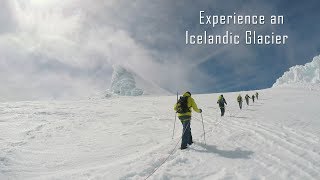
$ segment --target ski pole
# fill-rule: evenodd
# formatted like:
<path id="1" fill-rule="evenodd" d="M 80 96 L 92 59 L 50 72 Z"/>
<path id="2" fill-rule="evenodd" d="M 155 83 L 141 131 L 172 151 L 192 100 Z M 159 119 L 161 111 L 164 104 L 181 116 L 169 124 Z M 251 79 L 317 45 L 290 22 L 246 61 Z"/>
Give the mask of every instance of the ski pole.
<path id="1" fill-rule="evenodd" d="M 174 136 L 175 129 L 176 119 L 177 113 L 175 113 L 175 118 L 173 131 L 172 138 L 173 140 Z"/>
<path id="2" fill-rule="evenodd" d="M 205 133 L 203 120 L 202 111 L 201 114 L 202 122 L 203 128 L 204 136 L 205 146 L 206 144 Z"/>
<path id="3" fill-rule="evenodd" d="M 175 118 L 173 131 L 172 138 L 173 140 L 175 130 L 175 126 L 176 122 L 177 112 L 175 114 Z M 177 93 L 177 97 L 176 98 L 178 103 L 178 91 Z"/>

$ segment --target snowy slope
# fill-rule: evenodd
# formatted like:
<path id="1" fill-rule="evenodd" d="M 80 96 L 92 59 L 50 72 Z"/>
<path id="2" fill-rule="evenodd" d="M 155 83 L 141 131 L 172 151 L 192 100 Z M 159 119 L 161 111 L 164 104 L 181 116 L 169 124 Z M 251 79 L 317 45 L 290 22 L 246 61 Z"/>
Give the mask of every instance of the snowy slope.
<path id="1" fill-rule="evenodd" d="M 228 103 L 225 117 L 220 118 L 216 102 L 218 94 L 193 95 L 199 107 L 203 109 L 204 126 L 206 133 L 206 146 L 204 143 L 201 116 L 195 112 L 191 124 L 195 144 L 183 151 L 174 148 L 180 145 L 181 126 L 180 122 L 176 121 L 176 132 L 173 140 L 171 139 L 174 119 L 173 105 L 177 97 L 171 96 L 147 97 L 143 96 L 135 97 L 112 97 L 108 99 L 81 101 L 20 102 L 0 103 L 0 179 L 145 179 L 168 157 L 166 161 L 149 179 L 289 179 L 320 179 L 320 113 L 319 109 L 320 97 L 320 91 L 301 88 L 278 87 L 259 91 L 261 96 L 256 103 L 245 106 L 240 112 L 236 102 L 237 93 L 230 93 L 224 94 Z"/>
<path id="2" fill-rule="evenodd" d="M 274 87 L 278 86 L 287 85 L 298 84 L 298 86 L 301 86 L 301 84 L 309 86 L 311 84 L 320 84 L 320 55 L 315 57 L 314 57 L 312 61 L 303 65 L 297 65 L 290 68 L 289 71 L 285 72 L 282 77 L 281 77 L 275 81 L 277 82 L 272 86 Z"/>

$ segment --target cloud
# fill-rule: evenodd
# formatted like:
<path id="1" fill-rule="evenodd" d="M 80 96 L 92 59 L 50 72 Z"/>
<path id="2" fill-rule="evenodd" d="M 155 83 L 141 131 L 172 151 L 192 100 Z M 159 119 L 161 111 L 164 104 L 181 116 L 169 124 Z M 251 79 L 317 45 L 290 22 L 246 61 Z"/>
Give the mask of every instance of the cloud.
<path id="1" fill-rule="evenodd" d="M 86 11 L 85 6 L 79 6 L 76 1 L 71 2 L 51 1 L 45 1 L 49 3 L 38 1 L 16 1 L 5 1 L 6 16 L 9 16 L 10 22 L 3 21 L 4 17 L 1 13 L 1 23 L 8 25 L 10 24 L 15 25 L 14 30 L 3 29 L 6 32 L 0 35 L 0 68 L 3 75 L 0 79 L 0 83 L 4 85 L 1 89 L 1 99 L 17 100 L 51 98 L 60 98 L 89 96 L 91 91 L 106 89 L 112 70 L 111 65 L 117 63 L 126 65 L 135 64 L 137 60 L 146 61 L 149 59 L 148 54 L 132 40 L 126 31 L 110 26 L 101 24 L 93 19 L 95 14 L 90 14 L 90 11 Z"/>
<path id="2" fill-rule="evenodd" d="M 0 88 L 2 99 L 19 99 L 64 98 L 70 96 L 87 96 L 93 91 L 102 91 L 108 87 L 111 76 L 113 64 L 122 65 L 144 78 L 155 83 L 164 88 L 173 92 L 187 90 L 198 92 L 227 91 L 250 87 L 267 87 L 261 82 L 268 76 L 271 85 L 272 78 L 267 74 L 272 71 L 275 77 L 280 69 L 284 71 L 287 65 L 297 62 L 296 44 L 302 39 L 295 36 L 297 32 L 289 24 L 279 27 L 266 25 L 262 26 L 241 26 L 235 25 L 212 27 L 199 25 L 198 13 L 201 9 L 213 14 L 246 14 L 251 15 L 256 14 L 269 15 L 283 12 L 281 3 L 266 3 L 262 1 L 245 0 L 228 3 L 223 0 L 207 0 L 196 2 L 190 0 L 182 1 L 161 0 L 157 1 L 141 0 L 130 1 L 124 0 L 92 1 L 71 0 L 69 1 L 51 0 L 3 0 L 3 4 L 0 8 L 0 23 L 4 25 L 0 26 L 0 67 L 1 71 L 0 84 L 9 84 Z M 277 31 L 290 32 L 290 43 L 285 47 L 276 48 L 272 47 L 255 47 L 243 45 L 207 46 L 190 46 L 184 44 L 186 30 L 199 34 L 205 30 L 213 34 L 223 33 L 227 30 L 236 33 L 242 33 L 248 29 L 264 32 Z M 308 42 L 299 43 L 299 52 L 307 53 L 304 47 Z M 313 38 L 314 45 L 318 38 Z M 312 48 L 317 49 L 315 44 Z"/>
<path id="3" fill-rule="evenodd" d="M 185 87 L 190 87 L 190 82 L 184 82 L 188 72 L 188 64 L 181 68 L 181 61 L 173 61 L 179 58 L 171 59 L 174 55 L 168 55 L 168 59 L 164 60 L 159 55 L 159 49 L 155 50 L 146 46 L 145 42 L 139 41 L 140 33 L 131 28 L 148 25 L 143 21 L 147 16 L 135 18 L 134 14 L 139 15 L 139 8 L 145 7 L 141 1 L 137 2 L 135 10 L 123 1 L 89 3 L 75 0 L 66 2 L 58 1 L 22 1 L 14 0 L 7 3 L 8 5 L 5 9 L 10 12 L 11 22 L 16 25 L 15 29 L 0 36 L 1 52 L 0 59 L 3 71 L 8 78 L 1 78 L 0 80 L 3 84 L 16 82 L 15 86 L 2 87 L 6 93 L 2 94 L 2 98 L 14 97 L 16 93 L 9 88 L 21 89 L 36 94 L 31 97 L 28 93 L 17 94 L 17 99 L 39 98 L 46 97 L 65 97 L 71 93 L 77 96 L 86 95 L 90 89 L 106 88 L 111 74 L 111 66 L 116 63 L 132 70 L 142 77 L 166 87 L 171 87 L 179 81 Z M 144 33 L 149 40 L 155 42 L 157 37 L 156 33 L 162 37 L 168 37 L 167 40 L 175 41 L 168 34 L 161 32 L 162 29 L 149 30 Z M 92 71 L 100 66 L 105 66 L 103 79 L 92 79 L 97 72 Z M 155 28 L 159 24 L 150 22 L 151 28 Z M 8 21 L 3 23 L 10 24 Z"/>
<path id="4" fill-rule="evenodd" d="M 14 30 L 14 25 L 15 27 L 14 21 L 12 19 L 10 9 L 10 1 L 7 0 L 3 0 L 1 3 L 0 12 L 0 24 L 3 26 L 0 26 L 0 36 L 3 33 L 9 32 Z"/>

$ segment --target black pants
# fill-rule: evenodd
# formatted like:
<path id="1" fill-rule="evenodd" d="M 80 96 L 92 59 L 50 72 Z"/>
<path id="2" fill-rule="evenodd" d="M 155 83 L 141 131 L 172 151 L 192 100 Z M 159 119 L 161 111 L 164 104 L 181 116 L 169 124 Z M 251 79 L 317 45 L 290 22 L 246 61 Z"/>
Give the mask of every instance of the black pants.
<path id="1" fill-rule="evenodd" d="M 224 116 L 225 111 L 225 107 L 220 107 L 221 112 L 221 116 Z"/>
<path id="2" fill-rule="evenodd" d="M 238 102 L 239 104 L 239 108 L 242 109 L 242 101 Z"/>
<path id="3" fill-rule="evenodd" d="M 247 98 L 246 101 L 247 105 L 249 105 L 249 100 Z"/>
<path id="4" fill-rule="evenodd" d="M 189 119 L 181 118 L 181 119 L 179 118 L 181 121 L 183 127 L 182 136 L 181 148 L 183 149 L 187 147 L 187 144 L 191 145 L 193 142 L 192 138 L 191 129 L 190 125 L 191 117 Z"/>

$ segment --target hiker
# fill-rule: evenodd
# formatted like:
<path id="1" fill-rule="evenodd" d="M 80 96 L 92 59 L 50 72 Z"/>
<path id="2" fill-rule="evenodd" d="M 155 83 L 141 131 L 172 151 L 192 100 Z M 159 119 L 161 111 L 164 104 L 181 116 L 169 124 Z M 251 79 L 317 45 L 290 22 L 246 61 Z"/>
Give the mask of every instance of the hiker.
<path id="1" fill-rule="evenodd" d="M 187 148 L 187 145 L 192 145 L 193 142 L 192 137 L 190 125 L 191 117 L 192 115 L 191 108 L 195 111 L 199 113 L 202 113 L 202 109 L 198 109 L 197 105 L 192 97 L 190 92 L 185 92 L 180 98 L 176 104 L 175 103 L 174 109 L 178 114 L 178 118 L 179 118 L 183 126 L 183 130 L 181 146 L 180 150 L 181 149 L 182 150 Z"/>
<path id="2" fill-rule="evenodd" d="M 246 103 L 248 106 L 249 104 L 249 99 L 251 99 L 249 95 L 247 93 L 245 97 Z"/>
<path id="3" fill-rule="evenodd" d="M 255 93 L 257 99 L 258 101 L 258 94 L 259 96 L 258 92 Z"/>
<path id="4" fill-rule="evenodd" d="M 252 95 L 252 98 L 254 104 L 255 99 L 255 95 Z"/>
<path id="5" fill-rule="evenodd" d="M 220 95 L 217 102 L 219 105 L 221 112 L 221 116 L 224 116 L 225 110 L 225 103 L 227 106 L 227 103 L 223 96 L 224 95 Z"/>
<path id="6" fill-rule="evenodd" d="M 243 102 L 241 94 L 239 94 L 237 98 L 237 102 L 239 103 L 239 108 L 242 109 L 242 102 Z"/>

